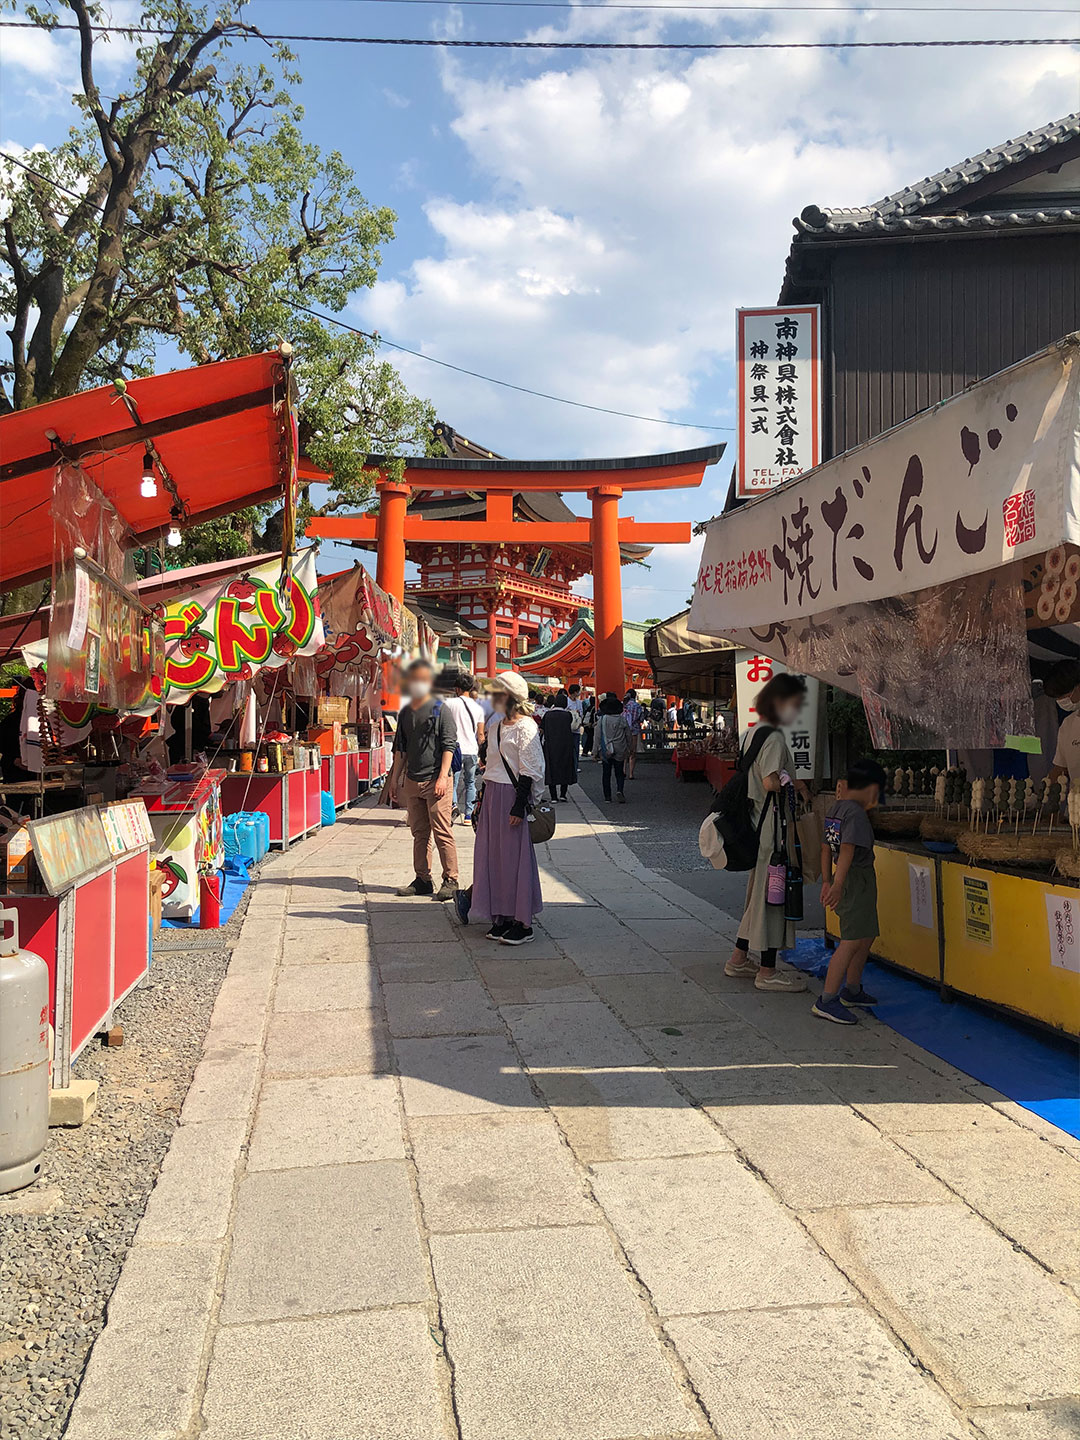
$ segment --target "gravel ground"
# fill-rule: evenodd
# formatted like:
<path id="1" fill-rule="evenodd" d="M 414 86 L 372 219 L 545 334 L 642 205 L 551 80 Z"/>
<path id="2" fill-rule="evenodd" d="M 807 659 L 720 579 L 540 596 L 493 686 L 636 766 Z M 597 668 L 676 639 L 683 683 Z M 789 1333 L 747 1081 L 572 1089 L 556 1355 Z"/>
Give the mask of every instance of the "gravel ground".
<path id="1" fill-rule="evenodd" d="M 126 1033 L 123 1046 L 109 1050 L 91 1042 L 74 1066 L 75 1076 L 99 1080 L 98 1108 L 85 1127 L 50 1130 L 43 1174 L 33 1186 L 0 1199 L 0 1436 L 8 1440 L 53 1440 L 62 1433 L 89 1351 L 104 1322 L 104 1312 L 177 1123 L 247 899 L 220 932 L 163 931 L 157 939 L 149 976 L 115 1012 Z"/>
<path id="2" fill-rule="evenodd" d="M 626 782 L 627 805 L 607 806 L 602 797 L 601 766 L 583 757 L 579 776 L 583 790 L 620 829 L 621 837 L 641 862 L 702 898 L 737 916 L 742 912 L 746 888 L 746 875 L 714 870 L 698 851 L 698 831 L 712 804 L 712 788 L 704 779 L 676 780 L 670 755 L 666 761 L 637 763 L 634 780 Z M 825 922 L 818 898 L 819 887 L 807 885 L 804 899 L 805 919 L 801 931 L 821 931 Z"/>

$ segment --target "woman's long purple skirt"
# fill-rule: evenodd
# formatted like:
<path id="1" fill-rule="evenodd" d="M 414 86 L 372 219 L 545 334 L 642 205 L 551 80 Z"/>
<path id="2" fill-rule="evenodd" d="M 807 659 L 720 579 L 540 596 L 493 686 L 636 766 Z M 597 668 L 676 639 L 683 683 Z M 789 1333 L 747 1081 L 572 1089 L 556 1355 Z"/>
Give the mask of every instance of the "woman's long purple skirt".
<path id="1" fill-rule="evenodd" d="M 485 784 L 480 818 L 475 838 L 471 915 L 492 921 L 496 916 L 512 917 L 526 926 L 531 926 L 533 918 L 542 911 L 542 899 L 537 862 L 527 823 L 511 827 L 510 814 L 516 794 L 512 785 L 491 782 Z"/>

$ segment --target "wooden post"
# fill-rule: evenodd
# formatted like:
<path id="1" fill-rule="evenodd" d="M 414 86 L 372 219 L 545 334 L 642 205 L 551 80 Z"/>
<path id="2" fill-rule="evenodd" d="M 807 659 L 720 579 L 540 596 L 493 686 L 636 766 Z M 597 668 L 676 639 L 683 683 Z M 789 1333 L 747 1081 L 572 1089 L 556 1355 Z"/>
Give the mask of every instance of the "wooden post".
<path id="1" fill-rule="evenodd" d="M 404 599 L 405 569 L 406 550 L 405 545 L 405 531 L 406 511 L 410 488 L 403 484 L 387 482 L 378 485 L 380 503 L 378 525 L 377 584 L 401 603 Z"/>
<path id="2" fill-rule="evenodd" d="M 494 678 L 497 673 L 497 657 L 496 644 L 497 622 L 496 608 L 497 600 L 493 596 L 488 618 L 488 656 L 487 675 Z"/>
<path id="3" fill-rule="evenodd" d="M 622 626 L 621 569 L 618 508 L 622 490 L 620 486 L 604 485 L 592 491 L 592 545 L 593 553 L 595 673 L 598 696 L 610 691 L 622 697 L 625 687 L 625 663 Z"/>

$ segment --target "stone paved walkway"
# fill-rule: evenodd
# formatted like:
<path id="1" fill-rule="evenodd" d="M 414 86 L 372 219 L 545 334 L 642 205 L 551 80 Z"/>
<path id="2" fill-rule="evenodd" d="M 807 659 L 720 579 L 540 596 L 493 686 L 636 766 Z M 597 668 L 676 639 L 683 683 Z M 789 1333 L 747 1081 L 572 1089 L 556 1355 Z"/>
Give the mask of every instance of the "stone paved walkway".
<path id="1" fill-rule="evenodd" d="M 840 1032 L 809 1017 L 807 997 L 763 996 L 721 974 L 732 918 L 643 868 L 586 798 L 561 810 L 557 839 L 544 850 L 544 925 L 532 947 L 512 952 L 454 924 L 448 907 L 392 897 L 408 870 L 409 836 L 397 816 L 366 806 L 270 865 L 256 888 L 177 1132 L 112 1301 L 74 1410 L 68 1440 L 689 1440 L 1060 1440 L 1080 1434 L 1080 1146 L 873 1021 Z"/>

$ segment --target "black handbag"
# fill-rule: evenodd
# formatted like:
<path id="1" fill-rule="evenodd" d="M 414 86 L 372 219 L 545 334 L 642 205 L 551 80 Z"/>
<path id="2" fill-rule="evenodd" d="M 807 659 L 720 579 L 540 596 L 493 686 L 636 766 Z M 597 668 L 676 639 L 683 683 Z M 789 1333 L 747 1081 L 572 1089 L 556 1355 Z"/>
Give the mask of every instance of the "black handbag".
<path id="1" fill-rule="evenodd" d="M 802 867 L 802 853 L 797 823 L 795 823 L 795 798 L 793 788 L 787 796 L 787 806 L 791 812 L 792 824 L 791 828 L 794 839 L 795 863 L 788 861 L 786 867 L 785 892 L 785 920 L 797 922 L 804 918 L 804 879 Z M 785 813 L 783 825 L 785 857 L 787 853 L 787 817 Z"/>

